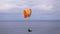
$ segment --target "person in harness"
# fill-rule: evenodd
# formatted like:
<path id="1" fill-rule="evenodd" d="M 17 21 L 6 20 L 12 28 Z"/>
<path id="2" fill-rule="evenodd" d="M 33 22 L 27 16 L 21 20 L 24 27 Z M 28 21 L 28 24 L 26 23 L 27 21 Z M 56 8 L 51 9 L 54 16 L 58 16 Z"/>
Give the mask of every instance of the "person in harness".
<path id="1" fill-rule="evenodd" d="M 28 32 L 32 32 L 32 30 L 30 29 L 28 29 Z"/>

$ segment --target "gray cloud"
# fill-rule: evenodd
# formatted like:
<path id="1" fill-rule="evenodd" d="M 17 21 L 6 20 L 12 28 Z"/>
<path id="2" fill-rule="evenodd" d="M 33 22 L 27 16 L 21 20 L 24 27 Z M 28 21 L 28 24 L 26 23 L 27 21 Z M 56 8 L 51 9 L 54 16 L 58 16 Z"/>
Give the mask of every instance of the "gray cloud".
<path id="1" fill-rule="evenodd" d="M 21 15 L 22 17 L 20 18 L 24 19 L 22 18 L 23 16 L 23 12 L 24 8 L 31 8 L 32 10 L 32 16 L 28 19 L 54 19 L 52 20 L 57 19 L 57 20 L 60 19 L 60 15 L 59 17 L 60 13 L 60 4 L 59 6 L 60 0 L 55 1 L 57 0 L 26 0 L 28 1 L 24 0 L 0 0 L 1 2 L 0 1 L 0 5 L 1 9 L 0 7 L 0 12 L 5 13 L 5 12 L 10 13 L 17 13 Z"/>

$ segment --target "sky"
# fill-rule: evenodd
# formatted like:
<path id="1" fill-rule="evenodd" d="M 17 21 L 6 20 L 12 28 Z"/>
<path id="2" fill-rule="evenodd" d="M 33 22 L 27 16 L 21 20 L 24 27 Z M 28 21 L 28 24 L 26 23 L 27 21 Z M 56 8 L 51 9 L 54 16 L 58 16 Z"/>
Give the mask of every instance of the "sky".
<path id="1" fill-rule="evenodd" d="M 60 10 L 60 6 L 59 3 L 60 5 L 60 0 L 0 0 L 0 20 L 60 20 L 60 11 L 59 8 Z M 23 16 L 23 10 L 26 8 L 31 8 L 32 10 L 32 14 L 30 18 L 25 19 Z"/>

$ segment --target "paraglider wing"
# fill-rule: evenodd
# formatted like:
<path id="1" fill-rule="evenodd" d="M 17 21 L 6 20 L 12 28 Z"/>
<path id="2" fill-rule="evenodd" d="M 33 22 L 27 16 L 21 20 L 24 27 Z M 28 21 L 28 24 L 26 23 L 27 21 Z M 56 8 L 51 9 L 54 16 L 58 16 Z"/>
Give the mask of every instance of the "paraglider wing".
<path id="1" fill-rule="evenodd" d="M 31 16 L 31 9 L 24 9 L 24 18 L 27 18 Z"/>

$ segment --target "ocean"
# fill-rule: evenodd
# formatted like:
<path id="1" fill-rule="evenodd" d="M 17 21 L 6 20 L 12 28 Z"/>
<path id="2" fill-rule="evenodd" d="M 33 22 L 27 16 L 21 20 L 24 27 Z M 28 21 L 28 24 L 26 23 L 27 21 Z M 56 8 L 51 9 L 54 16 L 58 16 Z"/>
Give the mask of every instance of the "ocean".
<path id="1" fill-rule="evenodd" d="M 60 21 L 0 21 L 0 34 L 60 34 Z M 28 32 L 28 28 L 29 28 L 33 31 L 32 32 Z"/>

